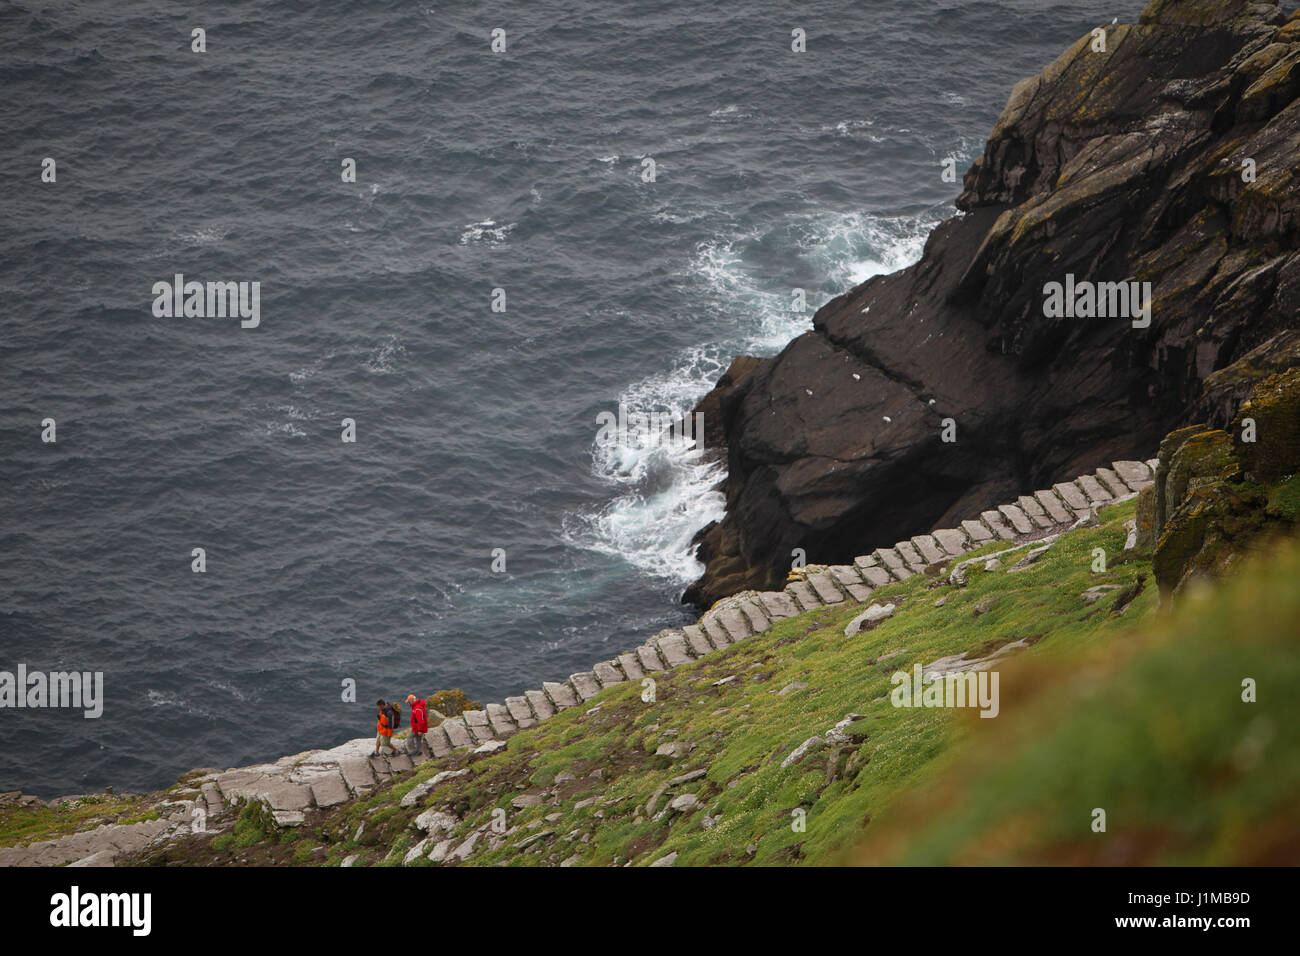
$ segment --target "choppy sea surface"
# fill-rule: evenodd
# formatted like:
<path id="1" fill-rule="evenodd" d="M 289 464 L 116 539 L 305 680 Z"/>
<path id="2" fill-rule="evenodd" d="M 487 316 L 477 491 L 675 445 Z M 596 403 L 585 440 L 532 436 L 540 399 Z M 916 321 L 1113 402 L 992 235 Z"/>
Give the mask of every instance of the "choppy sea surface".
<path id="1" fill-rule="evenodd" d="M 189 768 L 246 764 L 372 732 L 374 699 L 457 687 L 486 702 L 569 675 L 686 619 L 678 597 L 699 571 L 689 540 L 722 510 L 719 466 L 675 447 L 607 448 L 596 442 L 600 412 L 686 410 L 738 353 L 769 355 L 806 329 L 817 306 L 860 280 L 913 263 L 960 188 L 941 179 L 944 159 L 968 169 L 1018 79 L 1037 72 L 1094 25 L 1136 18 L 1141 2 L 985 0 L 703 4 L 594 0 L 572 3 L 240 2 L 206 5 L 0 2 L 0 670 L 104 672 L 103 716 L 58 709 L 0 709 L 0 789 L 54 794 L 164 787 Z M 260 326 L 243 330 L 236 318 L 155 318 L 152 287 L 180 273 L 190 280 L 260 282 Z M 792 312 L 792 288 L 806 289 L 808 312 Z M 356 421 L 356 443 L 341 442 L 342 419 Z M 807 52 L 792 52 L 792 29 L 806 30 Z M 40 441 L 45 418 L 56 420 L 56 443 Z M 191 50 L 193 29 L 206 30 L 206 53 Z M 44 158 L 55 159 L 55 183 L 41 181 Z M 343 160 L 356 160 L 356 182 L 342 181 Z M 492 311 L 493 289 L 505 289 L 506 311 Z M 190 568 L 197 547 L 206 550 L 205 573 Z M 490 49 L 496 28 L 505 30 L 505 52 Z"/>

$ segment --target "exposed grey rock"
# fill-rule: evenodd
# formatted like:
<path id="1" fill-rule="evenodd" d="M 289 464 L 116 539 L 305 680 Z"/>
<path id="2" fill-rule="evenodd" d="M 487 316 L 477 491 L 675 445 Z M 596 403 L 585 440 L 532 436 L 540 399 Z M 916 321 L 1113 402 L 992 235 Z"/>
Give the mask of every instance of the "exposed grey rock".
<path id="1" fill-rule="evenodd" d="M 858 634 L 867 625 L 877 623 L 890 617 L 894 614 L 897 608 L 893 603 L 888 604 L 873 604 L 865 611 L 855 617 L 845 626 L 844 633 L 847 638 Z"/>

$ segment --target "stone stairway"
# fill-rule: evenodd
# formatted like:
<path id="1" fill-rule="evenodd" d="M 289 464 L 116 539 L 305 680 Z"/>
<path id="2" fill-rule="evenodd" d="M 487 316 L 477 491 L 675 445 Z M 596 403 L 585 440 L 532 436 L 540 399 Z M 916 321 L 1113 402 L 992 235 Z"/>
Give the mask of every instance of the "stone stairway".
<path id="1" fill-rule="evenodd" d="M 814 570 L 777 592 L 743 592 L 718 602 L 693 625 L 661 631 L 642 645 L 559 682 L 544 682 L 542 687 L 451 719 L 431 730 L 427 738 L 436 756 L 502 739 L 566 709 L 581 705 L 609 686 L 666 671 L 766 630 L 774 621 L 825 606 L 851 601 L 865 603 L 876 589 L 925 571 L 932 564 L 950 560 L 992 541 L 1021 542 L 1058 533 L 1098 508 L 1128 500 L 1152 482 L 1156 460 L 1144 462 L 1123 461 L 992 509 L 953 528 L 933 531 L 856 558 L 853 564 Z"/>
<path id="2" fill-rule="evenodd" d="M 813 568 L 781 591 L 740 593 L 718 602 L 693 625 L 661 631 L 640 646 L 569 677 L 443 721 L 426 735 L 434 757 L 443 757 L 459 749 L 489 753 L 504 746 L 504 739 L 564 710 L 584 704 L 607 687 L 661 673 L 765 631 L 773 622 L 821 607 L 869 600 L 876 589 L 924 572 L 928 566 L 956 558 L 989 542 L 1023 543 L 1058 534 L 1099 508 L 1130 499 L 1152 482 L 1156 460 L 1144 462 L 1121 462 L 987 511 L 955 528 L 936 530 L 857 557 L 853 564 Z M 278 826 L 296 826 L 305 822 L 307 810 L 330 808 L 371 792 L 379 783 L 428 761 L 429 754 L 372 756 L 375 739 L 363 736 L 327 750 L 308 751 L 267 764 L 204 773 L 186 782 L 199 793 L 194 798 L 172 801 L 171 825 L 153 838 L 162 842 L 185 830 L 196 806 L 213 817 L 238 801 L 261 800 L 268 805 Z M 110 865 L 114 852 L 84 855 L 89 846 L 76 835 L 39 845 L 41 862 L 76 860 L 84 865 Z M 0 853 L 0 866 L 34 862 L 35 845 Z M 108 847 L 116 827 L 107 827 L 97 849 Z"/>

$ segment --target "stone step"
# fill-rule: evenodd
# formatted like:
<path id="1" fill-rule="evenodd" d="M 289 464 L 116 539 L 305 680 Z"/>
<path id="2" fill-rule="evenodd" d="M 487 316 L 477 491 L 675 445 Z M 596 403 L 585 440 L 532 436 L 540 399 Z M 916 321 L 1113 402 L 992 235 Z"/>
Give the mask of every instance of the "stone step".
<path id="1" fill-rule="evenodd" d="M 878 562 L 879 566 L 884 568 L 892 574 L 897 571 L 901 570 L 905 570 L 905 564 L 903 559 L 896 550 L 888 548 L 883 549 L 877 549 L 870 554 Z"/>
<path id="2" fill-rule="evenodd" d="M 643 669 L 647 674 L 665 670 L 666 668 L 655 650 L 647 644 L 637 647 L 634 652 Z"/>
<path id="3" fill-rule="evenodd" d="M 759 598 L 771 619 L 776 620 L 796 616 L 801 612 L 789 595 L 782 591 L 760 592 Z"/>
<path id="4" fill-rule="evenodd" d="M 559 711 L 575 706 L 579 703 L 579 698 L 575 689 L 567 682 L 543 682 L 542 690 L 554 704 L 558 712 Z"/>
<path id="5" fill-rule="evenodd" d="M 861 569 L 861 573 L 864 578 L 872 588 L 879 588 L 895 582 L 895 580 L 884 567 L 874 566 Z"/>
<path id="6" fill-rule="evenodd" d="M 506 697 L 505 704 L 512 718 L 519 727 L 523 728 L 530 725 L 536 721 L 536 717 L 526 697 L 522 696 Z"/>
<path id="7" fill-rule="evenodd" d="M 738 642 L 752 635 L 753 631 L 747 618 L 735 607 L 720 609 L 717 613 L 717 618 L 726 630 L 733 642 Z"/>
<path id="8" fill-rule="evenodd" d="M 673 631 L 661 634 L 653 640 L 653 645 L 668 668 L 673 668 L 690 662 L 694 659 L 689 652 L 685 638 L 680 632 Z"/>
<path id="9" fill-rule="evenodd" d="M 730 646 L 733 642 L 726 630 L 717 618 L 716 612 L 710 611 L 700 618 L 700 625 L 715 648 L 720 649 Z"/>
<path id="10" fill-rule="evenodd" d="M 544 720 L 554 716 L 556 708 L 549 698 L 542 690 L 529 690 L 524 693 L 537 719 Z"/>
<path id="11" fill-rule="evenodd" d="M 1052 488 L 1071 512 L 1088 511 L 1089 507 L 1088 499 L 1081 489 L 1072 483 L 1057 483 Z"/>
<path id="12" fill-rule="evenodd" d="M 911 543 L 927 565 L 937 563 L 946 560 L 947 556 L 944 550 L 932 534 L 913 536 Z"/>
<path id="13" fill-rule="evenodd" d="M 902 541 L 896 543 L 893 550 L 898 553 L 909 570 L 915 574 L 924 572 L 926 564 L 917 550 L 910 541 Z"/>
<path id="14" fill-rule="evenodd" d="M 995 510 L 990 510 L 981 513 L 980 520 L 984 525 L 998 537 L 1004 540 L 1014 540 L 1016 536 L 1015 532 L 1002 517 L 1001 513 Z"/>
<path id="15" fill-rule="evenodd" d="M 853 600 L 859 602 L 865 602 L 870 599 L 873 592 L 872 588 L 864 584 L 850 584 L 844 586 Z"/>
<path id="16" fill-rule="evenodd" d="M 495 736 L 500 740 L 517 732 L 518 728 L 505 705 L 497 703 L 488 703 L 485 708 L 487 712 L 489 723 Z"/>
<path id="17" fill-rule="evenodd" d="M 814 590 L 804 581 L 794 581 L 787 585 L 785 590 L 803 611 L 809 611 L 824 606 L 817 596 Z"/>
<path id="18" fill-rule="evenodd" d="M 1117 461 L 1112 463 L 1111 468 L 1117 475 L 1132 491 L 1137 492 L 1151 484 L 1154 477 L 1149 463 L 1134 461 Z"/>
<path id="19" fill-rule="evenodd" d="M 640 681 L 645 675 L 644 670 L 636 654 L 628 652 L 620 654 L 617 659 L 620 668 L 630 681 Z"/>
<path id="20" fill-rule="evenodd" d="M 738 606 L 740 610 L 748 619 L 754 635 L 760 633 L 771 627 L 772 621 L 759 600 L 751 598 L 740 602 Z"/>
<path id="21" fill-rule="evenodd" d="M 1040 529 L 1049 529 L 1054 526 L 1054 521 L 1047 513 L 1043 505 L 1037 498 L 1027 495 L 1019 497 L 1017 503 L 1022 512 L 1026 515 L 1033 524 Z"/>
<path id="22" fill-rule="evenodd" d="M 1036 491 L 1034 496 L 1044 508 L 1049 518 L 1057 525 L 1071 523 L 1073 522 L 1073 517 L 1067 506 L 1055 492 L 1051 490 Z"/>
<path id="23" fill-rule="evenodd" d="M 440 726 L 446 733 L 449 740 L 454 748 L 468 747 L 475 742 L 464 721 L 458 717 L 452 717 L 444 721 Z"/>
<path id="24" fill-rule="evenodd" d="M 1035 529 L 1033 524 L 1025 513 L 1016 505 L 1003 505 L 998 508 L 999 513 L 1018 535 L 1027 535 L 1032 533 Z"/>
<path id="25" fill-rule="evenodd" d="M 603 688 L 594 671 L 571 673 L 568 681 L 581 701 L 585 703 L 599 694 Z"/>
<path id="26" fill-rule="evenodd" d="M 697 657 L 713 652 L 713 648 L 702 628 L 697 625 L 689 625 L 683 628 L 683 632 L 690 647 Z"/>
<path id="27" fill-rule="evenodd" d="M 861 569 L 879 566 L 877 559 L 872 554 L 855 557 L 854 562 L 855 566 Z"/>
<path id="28" fill-rule="evenodd" d="M 363 757 L 342 758 L 339 763 L 340 772 L 351 793 L 359 796 L 370 792 L 376 784 L 376 779 L 367 759 Z M 444 756 L 451 752 L 452 748 L 445 732 L 440 733 L 438 746 L 434 746 L 434 733 L 441 728 L 434 728 L 428 735 L 431 747 L 437 756 Z"/>
<path id="29" fill-rule="evenodd" d="M 1103 467 L 1098 469 L 1095 478 L 1107 492 L 1116 500 L 1127 497 L 1132 492 L 1113 470 Z"/>
<path id="30" fill-rule="evenodd" d="M 618 683 L 625 682 L 626 678 L 616 661 L 605 661 L 595 665 L 593 672 L 602 687 L 608 687 Z"/>
<path id="31" fill-rule="evenodd" d="M 973 543 L 976 548 L 996 539 L 996 535 L 979 521 L 969 520 L 962 520 L 961 529 Z"/>
<path id="32" fill-rule="evenodd" d="M 806 583 L 813 588 L 819 599 L 825 604 L 842 603 L 845 599 L 846 595 L 835 583 L 828 574 L 821 572 L 807 574 Z"/>
<path id="33" fill-rule="evenodd" d="M 486 710 L 467 710 L 460 714 L 466 725 L 470 727 L 488 727 L 489 723 Z"/>
<path id="34" fill-rule="evenodd" d="M 960 529 L 940 529 L 932 532 L 932 536 L 948 555 L 958 558 L 973 547 L 967 534 Z"/>
<path id="35" fill-rule="evenodd" d="M 1077 478 L 1075 482 L 1088 499 L 1090 505 L 1101 505 L 1113 501 L 1114 496 L 1109 493 L 1093 475 L 1084 475 Z"/>
<path id="36" fill-rule="evenodd" d="M 495 739 L 491 727 L 486 725 L 482 726 L 478 725 L 467 725 L 476 745 Z"/>
<path id="37" fill-rule="evenodd" d="M 851 585 L 860 585 L 865 583 L 858 566 L 852 565 L 833 565 L 827 569 L 834 582 L 843 589 Z"/>

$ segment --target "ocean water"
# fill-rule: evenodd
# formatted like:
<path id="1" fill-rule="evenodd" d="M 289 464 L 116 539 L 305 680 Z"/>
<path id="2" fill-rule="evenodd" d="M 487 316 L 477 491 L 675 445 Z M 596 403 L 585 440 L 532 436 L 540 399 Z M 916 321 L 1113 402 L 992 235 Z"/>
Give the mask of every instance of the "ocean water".
<path id="1" fill-rule="evenodd" d="M 911 264 L 959 190 L 939 176 L 946 157 L 968 168 L 1018 79 L 1036 72 L 1096 24 L 1135 19 L 1142 2 L 987 0 L 703 4 L 590 0 L 572 3 L 236 2 L 213 5 L 0 1 L 0 328 L 0 670 L 103 671 L 106 697 L 98 720 L 68 709 L 0 710 L 0 787 L 43 794 L 164 787 L 189 768 L 251 763 L 373 732 L 373 700 L 458 686 L 484 702 L 564 677 L 687 618 L 678 598 L 699 570 L 689 539 L 722 510 L 720 465 L 679 447 L 605 448 L 596 442 L 600 412 L 686 410 L 738 353 L 771 354 L 807 328 L 819 304 L 867 277 Z M 152 286 L 179 273 L 203 281 L 260 281 L 260 326 L 244 330 L 235 318 L 154 318 Z M 793 28 L 807 30 L 807 53 L 790 51 Z M 806 289 L 808 312 L 789 310 L 794 287 Z M 56 420 L 57 443 L 41 442 L 43 419 Z M 206 573 L 191 571 L 193 548 L 206 549 Z M 193 28 L 206 30 L 206 53 L 190 50 Z M 357 442 L 340 441 L 342 419 L 355 420 Z M 489 49 L 492 29 L 506 30 L 506 52 Z M 41 182 L 43 158 L 56 160 L 56 182 Z M 341 180 L 344 159 L 356 160 L 356 183 Z M 506 290 L 506 312 L 491 311 L 495 288 Z M 656 182 L 643 182 L 644 159 L 655 160 Z"/>

